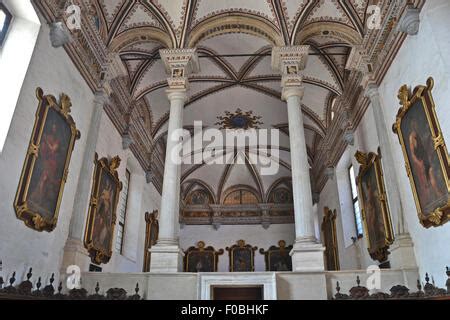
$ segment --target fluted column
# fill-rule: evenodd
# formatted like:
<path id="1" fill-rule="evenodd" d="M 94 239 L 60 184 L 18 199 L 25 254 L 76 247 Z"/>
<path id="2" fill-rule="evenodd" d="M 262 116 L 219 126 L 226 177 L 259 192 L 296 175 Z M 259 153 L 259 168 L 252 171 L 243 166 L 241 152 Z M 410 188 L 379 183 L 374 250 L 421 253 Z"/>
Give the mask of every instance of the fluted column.
<path id="1" fill-rule="evenodd" d="M 272 67 L 280 72 L 282 76 L 282 99 L 287 102 L 289 128 L 292 180 L 294 207 L 296 240 L 291 254 L 294 271 L 319 271 L 324 270 L 323 250 L 323 246 L 317 242 L 315 235 L 313 203 L 306 144 L 301 103 L 303 96 L 304 90 L 301 72 L 306 66 L 309 50 L 309 46 L 295 46 L 291 47 L 278 47 L 273 49 L 272 54 Z"/>
<path id="2" fill-rule="evenodd" d="M 184 104 L 187 97 L 188 82 L 187 77 L 189 73 L 198 71 L 198 63 L 195 51 L 194 49 L 171 49 L 167 50 L 160 50 L 160 55 L 166 66 L 166 70 L 170 76 L 168 80 L 169 89 L 167 91 L 167 95 L 170 102 L 170 109 L 167 140 L 160 215 L 159 220 L 159 238 L 157 244 L 150 249 L 152 256 L 150 268 L 150 272 L 177 272 L 182 270 L 183 253 L 179 246 L 179 241 L 178 236 L 180 227 L 179 221 L 180 182 L 181 170 L 180 159 L 177 159 L 178 151 L 182 140 L 178 130 L 182 129 Z"/>
<path id="3" fill-rule="evenodd" d="M 377 84 L 369 83 L 366 93 L 370 100 L 375 121 L 377 134 L 379 141 L 385 182 L 388 200 L 388 204 L 393 221 L 395 238 L 395 242 L 391 247 L 390 261 L 393 268 L 412 267 L 416 266 L 412 242 L 405 221 L 404 216 L 402 199 L 400 195 L 400 184 L 397 173 L 395 169 L 392 153 L 392 147 L 388 135 L 390 131 L 387 127 Z"/>

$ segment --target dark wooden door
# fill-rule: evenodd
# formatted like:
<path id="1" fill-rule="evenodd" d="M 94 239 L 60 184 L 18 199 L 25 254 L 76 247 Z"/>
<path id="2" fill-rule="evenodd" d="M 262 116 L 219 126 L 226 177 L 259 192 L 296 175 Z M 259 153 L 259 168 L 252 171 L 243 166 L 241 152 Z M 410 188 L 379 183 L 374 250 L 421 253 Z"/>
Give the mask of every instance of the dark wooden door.
<path id="1" fill-rule="evenodd" d="M 263 286 L 256 286 L 254 287 L 213 287 L 213 300 L 263 300 Z"/>

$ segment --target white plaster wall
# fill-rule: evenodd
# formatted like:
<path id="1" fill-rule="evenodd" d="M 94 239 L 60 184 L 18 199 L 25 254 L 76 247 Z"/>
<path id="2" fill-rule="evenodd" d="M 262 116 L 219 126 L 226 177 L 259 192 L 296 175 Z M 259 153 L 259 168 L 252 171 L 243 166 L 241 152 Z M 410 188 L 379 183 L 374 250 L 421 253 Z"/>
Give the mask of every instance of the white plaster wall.
<path id="1" fill-rule="evenodd" d="M 415 36 L 408 36 L 380 86 L 379 90 L 382 102 L 382 106 L 392 148 L 395 169 L 398 174 L 400 193 L 404 208 L 405 219 L 412 238 L 421 279 L 423 279 L 426 271 L 433 276 L 437 285 L 443 287 L 447 278 L 445 274 L 445 266 L 450 265 L 450 251 L 448 245 L 450 238 L 450 223 L 438 228 L 426 229 L 420 225 L 408 177 L 406 173 L 402 151 L 397 137 L 390 129 L 395 120 L 399 105 L 397 94 L 401 85 L 407 84 L 412 87 L 425 84 L 428 77 L 432 75 L 436 83 L 433 93 L 436 104 L 437 112 L 446 142 L 450 144 L 450 110 L 448 103 L 450 88 L 450 66 L 448 58 L 450 54 L 450 44 L 447 40 L 450 33 L 450 2 L 443 0 L 427 1 L 421 13 L 421 22 L 419 34 Z M 352 162 L 357 175 L 359 167 L 354 158 L 354 153 L 358 150 L 366 152 L 377 152 L 379 145 L 372 109 L 370 105 L 355 132 L 355 147 L 348 147 L 337 167 L 338 193 L 334 192 L 335 188 L 329 188 L 330 181 L 322 192 L 319 214 L 323 213 L 323 206 L 335 205 L 339 200 L 342 220 L 342 230 L 337 231 L 344 233 L 344 239 L 338 239 L 340 252 L 340 256 L 344 255 L 346 259 L 341 259 L 341 267 L 349 267 L 347 259 L 354 259 L 360 251 L 361 268 L 365 268 L 374 263 L 368 255 L 365 237 L 357 242 L 359 251 L 348 242 L 348 234 L 354 233 L 354 223 L 351 218 L 353 213 L 350 189 L 345 177 L 347 169 Z"/>
<path id="2" fill-rule="evenodd" d="M 44 283 L 52 272 L 58 273 L 62 257 L 62 251 L 67 237 L 79 172 L 81 167 L 81 161 L 92 111 L 93 94 L 63 49 L 54 49 L 51 45 L 49 39 L 49 30 L 47 24 L 41 18 L 42 25 L 30 65 L 25 78 L 12 120 L 4 148 L 0 156 L 0 258 L 3 262 L 3 274 L 4 278 L 10 275 L 12 271 L 17 271 L 17 281 L 21 281 L 26 269 L 33 266 L 35 277 L 41 276 Z M 69 173 L 62 200 L 57 227 L 53 232 L 38 232 L 26 227 L 24 223 L 16 218 L 13 203 L 31 134 L 38 102 L 35 93 L 37 87 L 42 87 L 45 94 L 51 94 L 57 97 L 64 92 L 70 96 L 73 104 L 71 113 L 81 134 L 81 139 L 76 142 L 69 169 Z"/>
<path id="3" fill-rule="evenodd" d="M 246 244 L 259 247 L 255 254 L 255 271 L 265 271 L 264 255 L 259 253 L 260 248 L 267 250 L 273 245 L 277 246 L 279 240 L 285 240 L 288 246 L 293 244 L 295 237 L 294 224 L 286 224 L 284 225 L 271 225 L 269 229 L 265 230 L 261 225 L 222 225 L 219 230 L 214 230 L 212 226 L 194 226 L 188 225 L 180 230 L 180 245 L 183 250 L 187 250 L 191 246 L 195 246 L 198 241 L 204 241 L 207 246 L 212 246 L 217 250 L 223 248 L 225 252 L 219 257 L 218 272 L 229 272 L 229 263 L 228 252 L 224 249 L 233 245 L 240 239 L 246 240 Z"/>
<path id="4" fill-rule="evenodd" d="M 118 169 L 119 178 L 122 182 L 125 179 L 126 169 L 130 171 L 131 176 L 128 197 L 124 236 L 123 251 L 121 254 L 115 250 L 115 243 L 117 235 L 117 229 L 118 221 L 116 221 L 116 227 L 114 232 L 113 249 L 113 254 L 109 263 L 101 265 L 103 272 L 142 272 L 144 250 L 145 232 L 145 212 L 159 209 L 160 198 L 159 194 L 152 184 L 147 184 L 145 178 L 145 173 L 134 156 L 129 149 L 124 150 L 122 146 L 122 138 L 107 115 L 105 113 L 101 119 L 100 128 L 96 151 L 100 157 L 106 157 L 110 158 L 118 155 L 121 159 L 121 163 Z M 86 256 L 87 266 L 91 260 Z M 83 231 L 86 226 L 86 217 L 85 224 Z"/>
<path id="5" fill-rule="evenodd" d="M 48 25 L 41 18 L 42 26 L 30 65 L 26 75 L 3 150 L 0 156 L 0 260 L 4 263 L 0 275 L 7 279 L 13 271 L 17 272 L 17 281 L 21 281 L 29 267 L 33 267 L 35 277 L 40 276 L 45 283 L 52 272 L 59 273 L 68 232 L 86 140 L 93 108 L 93 94 L 69 58 L 64 49 L 55 49 L 50 45 Z M 45 94 L 51 94 L 57 97 L 64 92 L 72 99 L 72 115 L 82 138 L 76 142 L 69 168 L 69 175 L 65 186 L 56 229 L 50 233 L 35 231 L 25 226 L 23 222 L 17 219 L 13 207 L 13 203 L 35 118 L 37 103 L 35 93 L 36 87 L 42 87 Z M 144 212 L 158 209 L 160 196 L 152 184 L 147 184 L 143 170 L 129 150 L 123 151 L 121 137 L 106 114 L 102 115 L 97 151 L 100 157 L 120 155 L 122 162 L 119 171 L 120 179 L 124 179 L 127 165 L 132 173 L 132 183 L 127 216 L 123 256 L 115 252 L 109 264 L 102 266 L 104 271 L 115 272 L 138 272 L 142 270 L 145 230 Z M 86 257 L 86 266 L 90 260 Z M 87 208 L 84 220 L 87 215 Z"/>
<path id="6" fill-rule="evenodd" d="M 401 85 L 406 84 L 413 86 L 425 84 L 428 77 L 432 76 L 435 81 L 435 87 L 433 93 L 436 105 L 436 110 L 447 146 L 450 144 L 450 110 L 449 106 L 450 90 L 450 42 L 448 41 L 450 33 L 450 2 L 446 0 L 427 1 L 421 13 L 420 33 L 416 36 L 408 36 L 382 83 L 380 87 L 380 92 L 385 119 L 389 130 L 390 124 L 394 123 L 399 104 L 397 97 L 397 92 Z M 406 221 L 415 247 L 415 252 L 422 280 L 426 271 L 434 277 L 437 285 L 444 286 L 447 278 L 445 274 L 445 266 L 450 264 L 450 252 L 448 244 L 450 243 L 450 223 L 438 228 L 426 229 L 420 225 L 413 197 L 404 165 L 404 160 L 397 136 L 389 131 L 389 135 L 393 149 L 394 164 L 400 180 L 400 193 L 403 200 Z"/>

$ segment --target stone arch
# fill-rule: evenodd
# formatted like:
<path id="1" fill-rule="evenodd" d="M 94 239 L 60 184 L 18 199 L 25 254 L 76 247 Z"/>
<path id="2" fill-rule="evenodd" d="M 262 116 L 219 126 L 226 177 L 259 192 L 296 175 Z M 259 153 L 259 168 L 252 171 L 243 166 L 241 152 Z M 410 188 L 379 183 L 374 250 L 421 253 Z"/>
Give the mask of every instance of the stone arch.
<path id="1" fill-rule="evenodd" d="M 348 26 L 341 23 L 335 22 L 330 22 L 320 21 L 318 22 L 314 22 L 302 27 L 301 30 L 296 31 L 294 39 L 294 44 L 300 45 L 304 43 L 308 40 L 314 37 L 319 36 L 330 36 L 345 42 L 351 45 L 357 45 L 361 43 L 362 39 L 359 33 L 354 29 Z"/>
<path id="2" fill-rule="evenodd" d="M 281 35 L 275 26 L 265 18 L 250 14 L 242 13 L 223 13 L 209 18 L 196 25 L 192 30 L 187 41 L 187 47 L 191 48 L 196 46 L 203 40 L 211 38 L 219 35 L 231 33 L 244 33 L 263 38 L 275 46 L 280 46 L 284 45 Z"/>
<path id="3" fill-rule="evenodd" d="M 136 29 L 137 28 L 127 30 L 114 38 L 109 47 L 112 52 L 119 52 L 123 49 L 133 44 L 148 41 L 153 41 L 161 43 L 164 47 L 171 48 L 175 47 L 169 35 L 163 31 L 157 28 L 153 27 L 143 27 Z"/>

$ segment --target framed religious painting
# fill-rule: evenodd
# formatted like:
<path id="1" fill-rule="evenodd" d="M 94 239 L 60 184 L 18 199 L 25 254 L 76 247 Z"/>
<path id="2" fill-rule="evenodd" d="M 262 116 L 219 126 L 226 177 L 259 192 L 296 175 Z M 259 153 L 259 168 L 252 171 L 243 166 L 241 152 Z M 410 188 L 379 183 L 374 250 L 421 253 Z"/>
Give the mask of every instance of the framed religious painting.
<path id="1" fill-rule="evenodd" d="M 149 272 L 150 270 L 151 258 L 151 254 L 150 250 L 152 246 L 156 244 L 159 236 L 159 224 L 157 216 L 158 216 L 158 211 L 156 210 L 151 213 L 147 212 L 145 214 L 146 230 L 145 234 L 144 255 L 144 259 L 143 272 Z"/>
<path id="2" fill-rule="evenodd" d="M 253 247 L 248 244 L 246 244 L 244 240 L 239 240 L 236 244 L 230 247 L 226 247 L 226 249 L 229 253 L 229 268 L 230 272 L 254 272 L 254 254 L 258 247 Z"/>
<path id="3" fill-rule="evenodd" d="M 222 248 L 217 251 L 211 246 L 206 247 L 204 241 L 200 241 L 197 243 L 197 247 L 191 247 L 185 252 L 184 263 L 184 272 L 217 272 L 219 255 L 223 255 L 224 251 Z"/>
<path id="4" fill-rule="evenodd" d="M 265 256 L 266 271 L 292 271 L 292 260 L 290 254 L 293 247 L 291 246 L 286 247 L 286 243 L 283 239 L 278 242 L 278 246 L 272 246 L 266 251 L 262 248 L 258 251 Z"/>
<path id="5" fill-rule="evenodd" d="M 340 270 L 338 247 L 336 227 L 336 223 L 337 211 L 335 210 L 333 211 L 325 206 L 323 219 L 321 227 L 323 235 L 323 240 L 325 247 L 325 259 L 328 272 L 329 271 L 336 271 Z"/>
<path id="6" fill-rule="evenodd" d="M 403 152 L 407 172 L 414 197 L 419 219 L 422 225 L 426 228 L 440 226 L 446 223 L 450 217 L 450 175 L 449 156 L 437 116 L 434 101 L 431 92 L 434 86 L 434 78 L 429 78 L 426 86 L 419 86 L 415 88 L 411 95 L 407 85 L 402 86 L 399 91 L 398 97 L 402 106 L 399 111 L 393 129 L 398 136 Z"/>
<path id="7" fill-rule="evenodd" d="M 56 226 L 65 183 L 67 179 L 69 164 L 76 140 L 80 138 L 80 133 L 77 129 L 74 121 L 70 114 L 72 105 L 69 97 L 65 93 L 61 94 L 59 103 L 53 95 L 44 95 L 42 88 L 37 88 L 36 93 L 38 104 L 31 136 L 14 203 L 15 212 L 18 218 L 24 221 L 27 226 L 38 231 L 52 231 Z"/>
<path id="8" fill-rule="evenodd" d="M 120 164 L 121 159 L 117 156 L 109 160 L 105 158 L 98 159 L 98 155 L 95 153 L 95 166 L 86 227 L 85 232 L 84 244 L 90 255 L 92 262 L 96 264 L 108 263 L 112 255 L 112 244 L 116 219 L 116 210 L 120 192 L 123 184 L 119 181 L 117 169 Z"/>
<path id="9" fill-rule="evenodd" d="M 373 260 L 377 260 L 381 263 L 386 262 L 389 254 L 388 250 L 394 239 L 392 224 L 386 195 L 380 156 L 375 153 L 366 154 L 358 151 L 355 156 L 360 165 L 359 174 L 356 178 L 361 201 L 361 211 L 367 238 L 368 248 L 369 253 Z"/>

